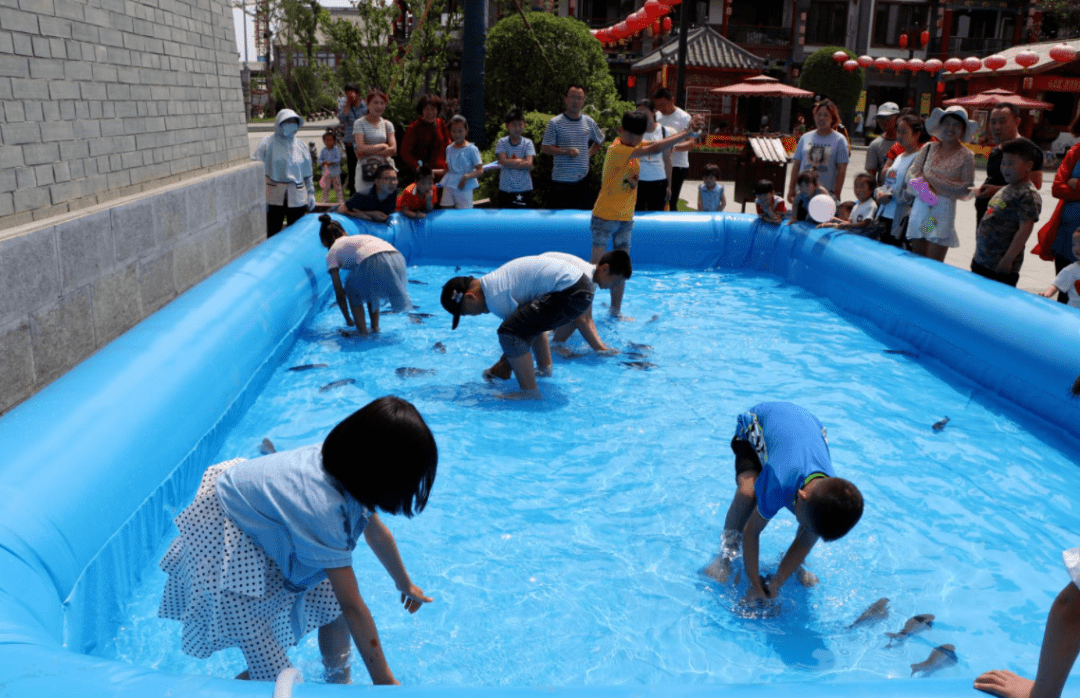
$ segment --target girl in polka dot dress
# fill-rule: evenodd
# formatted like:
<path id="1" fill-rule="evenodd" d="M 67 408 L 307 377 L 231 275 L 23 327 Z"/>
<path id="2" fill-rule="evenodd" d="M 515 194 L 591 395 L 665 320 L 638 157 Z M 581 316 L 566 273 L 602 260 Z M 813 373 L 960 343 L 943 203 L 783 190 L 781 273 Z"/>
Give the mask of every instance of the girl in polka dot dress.
<path id="1" fill-rule="evenodd" d="M 437 449 L 433 436 L 413 404 L 392 396 L 376 399 L 338 424 L 322 443 L 249 461 L 239 459 L 215 465 L 206 470 L 194 501 L 175 520 L 180 531 L 160 565 L 169 574 L 158 615 L 183 622 L 182 650 L 200 659 L 226 647 L 240 647 L 248 668 L 236 678 L 271 681 L 290 665 L 285 651 L 316 627 L 328 682 L 349 683 L 350 634 L 375 684 L 398 684 L 383 654 L 374 620 L 360 595 L 350 556 L 361 534 L 394 581 L 405 609 L 412 614 L 431 599 L 412 583 L 401 561 L 394 538 L 375 511 L 411 516 L 425 507 L 437 470 Z"/>

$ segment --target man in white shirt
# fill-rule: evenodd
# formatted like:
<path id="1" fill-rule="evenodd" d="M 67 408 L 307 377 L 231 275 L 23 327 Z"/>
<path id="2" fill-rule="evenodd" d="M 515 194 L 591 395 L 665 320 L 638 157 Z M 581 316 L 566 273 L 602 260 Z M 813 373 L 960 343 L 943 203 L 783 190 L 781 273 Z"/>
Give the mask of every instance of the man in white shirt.
<path id="1" fill-rule="evenodd" d="M 573 265 L 563 260 L 539 256 L 529 256 L 516 259 L 481 277 L 454 277 L 443 285 L 440 304 L 453 316 L 452 329 L 456 329 L 461 315 L 476 315 L 492 312 L 503 320 L 497 332 L 504 355 L 526 396 L 536 397 L 538 389 L 532 353 L 542 374 L 550 374 L 552 361 L 546 332 L 576 320 L 591 307 L 594 291 L 592 280 Z M 494 367 L 484 374 L 494 373 Z"/>
<path id="2" fill-rule="evenodd" d="M 658 88 L 653 95 L 653 102 L 657 109 L 656 121 L 670 133 L 678 133 L 686 130 L 692 120 L 690 114 L 675 105 L 671 91 L 666 88 Z M 681 188 L 689 169 L 688 151 L 693 147 L 694 140 L 686 140 L 671 149 L 671 184 L 670 207 L 671 212 L 677 210 L 677 203 L 680 197 Z"/>

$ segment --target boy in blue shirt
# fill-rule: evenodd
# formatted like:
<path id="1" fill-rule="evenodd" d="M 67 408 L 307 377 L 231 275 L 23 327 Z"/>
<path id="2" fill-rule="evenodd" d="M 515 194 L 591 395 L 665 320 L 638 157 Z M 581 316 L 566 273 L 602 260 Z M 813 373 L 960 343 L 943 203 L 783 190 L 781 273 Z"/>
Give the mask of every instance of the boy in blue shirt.
<path id="1" fill-rule="evenodd" d="M 853 484 L 834 475 L 823 425 L 805 409 L 788 402 L 767 402 L 758 404 L 739 416 L 731 446 L 734 453 L 737 489 L 726 518 L 720 554 L 706 569 L 706 573 L 724 583 L 730 575 L 731 560 L 737 555 L 741 538 L 745 570 L 750 584 L 747 600 L 775 598 L 785 581 L 797 570 L 800 581 L 806 586 L 815 585 L 817 578 L 800 566 L 819 538 L 829 542 L 843 537 L 859 521 L 863 508 L 862 495 Z M 777 571 L 767 583 L 759 575 L 759 540 L 761 532 L 773 517 L 785 506 L 794 514 L 799 525 L 795 538 L 783 558 Z"/>

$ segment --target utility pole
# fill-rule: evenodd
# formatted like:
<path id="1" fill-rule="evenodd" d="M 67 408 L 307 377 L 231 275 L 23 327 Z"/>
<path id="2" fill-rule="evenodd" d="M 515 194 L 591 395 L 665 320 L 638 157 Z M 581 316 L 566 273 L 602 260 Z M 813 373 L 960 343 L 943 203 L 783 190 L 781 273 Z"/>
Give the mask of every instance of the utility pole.
<path id="1" fill-rule="evenodd" d="M 678 51 L 676 85 L 675 102 L 678 107 L 685 109 L 686 105 L 685 90 L 685 69 L 688 37 L 689 21 L 687 2 L 683 2 L 679 6 L 680 18 Z"/>
<path id="2" fill-rule="evenodd" d="M 464 0 L 464 17 L 462 63 L 462 111 L 469 123 L 469 132 L 474 142 L 481 148 L 487 147 L 485 124 L 485 41 L 487 20 L 487 0 Z"/>

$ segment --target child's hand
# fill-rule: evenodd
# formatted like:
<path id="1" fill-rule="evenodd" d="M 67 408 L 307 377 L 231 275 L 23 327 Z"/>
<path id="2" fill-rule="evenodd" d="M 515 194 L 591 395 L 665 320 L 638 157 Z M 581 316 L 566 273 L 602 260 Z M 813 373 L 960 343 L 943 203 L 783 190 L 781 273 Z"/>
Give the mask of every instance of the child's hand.
<path id="1" fill-rule="evenodd" d="M 457 188 L 460 190 L 464 190 L 466 185 L 466 180 L 464 177 L 458 181 Z"/>
<path id="2" fill-rule="evenodd" d="M 425 603 L 431 603 L 435 599 L 425 596 L 422 590 L 414 584 L 409 583 L 407 589 L 401 591 L 401 601 L 405 609 L 410 613 L 415 613 Z"/>

